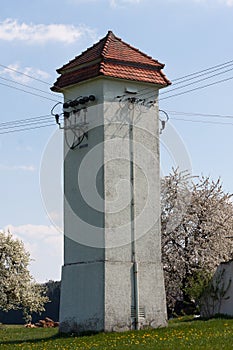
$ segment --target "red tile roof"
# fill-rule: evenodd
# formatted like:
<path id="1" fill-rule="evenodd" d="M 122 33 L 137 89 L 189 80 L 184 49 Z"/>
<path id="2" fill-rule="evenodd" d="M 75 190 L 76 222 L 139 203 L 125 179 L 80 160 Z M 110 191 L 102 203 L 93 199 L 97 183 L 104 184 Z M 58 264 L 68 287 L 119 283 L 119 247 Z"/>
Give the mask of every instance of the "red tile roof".
<path id="1" fill-rule="evenodd" d="M 118 38 L 110 31 L 109 31 L 107 35 L 97 43 L 69 62 L 56 71 L 61 75 L 57 80 L 51 89 L 54 91 L 61 91 L 62 89 L 74 84 L 99 76 L 104 76 L 135 81 L 157 84 L 161 86 L 166 86 L 171 84 L 162 71 L 164 65 L 147 55 Z"/>

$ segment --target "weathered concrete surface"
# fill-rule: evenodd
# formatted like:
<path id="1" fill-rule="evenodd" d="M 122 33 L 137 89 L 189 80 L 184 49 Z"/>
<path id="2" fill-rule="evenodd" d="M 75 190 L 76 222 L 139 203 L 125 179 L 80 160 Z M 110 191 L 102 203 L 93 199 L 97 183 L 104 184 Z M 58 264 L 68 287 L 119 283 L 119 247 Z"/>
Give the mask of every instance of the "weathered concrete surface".
<path id="1" fill-rule="evenodd" d="M 60 331 L 65 333 L 70 332 L 97 331 L 104 331 L 104 263 L 85 263 L 81 264 L 67 265 L 63 267 L 62 276 L 61 302 L 60 315 Z"/>
<path id="2" fill-rule="evenodd" d="M 68 146 L 69 142 L 64 141 L 64 180 L 65 184 L 64 219 L 65 240 L 60 313 L 60 331 L 65 332 L 102 331 L 124 331 L 136 327 L 132 308 L 135 304 L 135 275 L 133 270 L 134 262 L 138 263 L 138 291 L 139 307 L 142 312 L 139 322 L 139 328 L 146 326 L 158 327 L 166 325 L 166 310 L 163 274 L 161 263 L 160 222 L 160 188 L 158 104 L 149 109 L 139 104 L 130 104 L 128 100 L 120 101 L 115 97 L 124 95 L 127 87 L 139 91 L 146 89 L 150 99 L 157 99 L 158 91 L 153 85 L 111 79 L 100 78 L 79 84 L 65 91 L 65 100 L 71 100 L 79 96 L 94 94 L 98 100 L 93 106 L 87 109 L 88 131 L 87 147 L 71 150 Z"/>

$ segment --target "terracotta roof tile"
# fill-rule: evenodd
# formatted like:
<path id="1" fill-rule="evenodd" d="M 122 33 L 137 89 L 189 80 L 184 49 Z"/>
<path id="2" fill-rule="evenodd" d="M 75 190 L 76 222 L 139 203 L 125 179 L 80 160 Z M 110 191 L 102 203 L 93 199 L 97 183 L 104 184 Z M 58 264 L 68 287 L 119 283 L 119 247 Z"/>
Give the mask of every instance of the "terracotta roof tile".
<path id="1" fill-rule="evenodd" d="M 108 35 L 69 62 L 56 71 L 61 74 L 52 88 L 53 91 L 58 91 L 63 88 L 101 75 L 123 79 L 146 82 L 157 84 L 162 86 L 166 86 L 170 84 L 169 80 L 166 77 L 161 70 L 164 66 L 164 65 L 145 54 L 118 38 L 109 30 Z"/>
<path id="2" fill-rule="evenodd" d="M 91 78 L 97 77 L 100 73 L 100 64 L 98 63 L 96 64 L 88 67 L 84 67 L 78 70 L 74 71 L 68 72 L 65 74 L 63 74 L 59 77 L 54 85 L 54 90 L 57 91 L 57 86 L 59 90 L 60 89 L 61 89 L 68 86 L 87 80 Z"/>
<path id="3" fill-rule="evenodd" d="M 164 85 L 164 77 L 161 76 L 161 72 L 157 70 L 152 70 L 148 68 L 141 68 L 129 66 L 126 66 L 118 65 L 110 63 L 103 64 L 103 68 L 101 68 L 101 72 L 106 76 L 108 76 L 130 80 L 147 82 L 152 83 L 154 83 Z"/>

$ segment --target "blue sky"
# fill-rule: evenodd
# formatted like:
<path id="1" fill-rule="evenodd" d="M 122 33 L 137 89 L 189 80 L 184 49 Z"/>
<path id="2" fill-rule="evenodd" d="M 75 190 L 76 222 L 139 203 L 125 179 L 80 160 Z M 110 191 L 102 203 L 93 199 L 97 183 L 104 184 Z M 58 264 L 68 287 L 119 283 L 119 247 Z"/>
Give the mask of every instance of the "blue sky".
<path id="1" fill-rule="evenodd" d="M 49 95 L 49 88 L 57 77 L 56 69 L 63 65 L 104 36 L 110 29 L 117 36 L 146 53 L 166 64 L 164 71 L 171 81 L 182 76 L 233 60 L 233 50 L 232 46 L 233 28 L 232 24 L 233 0 L 73 0 L 20 0 L 7 0 L 1 5 L 0 24 L 0 65 L 1 123 L 48 115 L 55 102 L 61 100 L 60 94 Z M 23 240 L 32 257 L 31 271 L 36 280 L 42 282 L 50 279 L 59 280 L 62 261 L 62 232 L 58 228 L 61 224 L 60 206 L 61 182 L 61 171 L 59 167 L 61 160 L 61 137 L 55 125 L 23 132 L 3 133 L 11 130 L 0 124 L 0 168 L 1 180 L 0 185 L 1 203 L 0 228 L 4 229 L 9 228 L 15 235 Z M 232 173 L 233 167 L 231 158 L 232 146 L 233 119 L 223 116 L 233 117 L 233 79 L 222 83 L 174 97 L 164 98 L 176 93 L 174 92 L 161 94 L 160 107 L 169 114 L 169 126 L 183 143 L 183 150 L 188 157 L 194 175 L 210 175 L 214 180 L 220 176 L 226 191 L 233 192 Z M 54 152 L 55 169 L 48 184 L 41 183 L 40 174 L 48 152 Z M 162 157 L 161 164 L 163 173 L 167 173 L 173 165 L 178 165 L 179 161 L 172 161 L 165 149 L 169 128 L 163 132 Z M 48 204 L 49 200 L 44 193 L 46 204 L 43 203 L 43 193 L 53 182 L 53 177 L 56 183 L 54 196 L 59 204 L 56 211 Z M 196 85 L 190 85 L 190 89 L 206 84 L 233 77 L 233 70 L 226 73 Z M 32 76 L 41 81 L 30 79 L 27 75 Z M 222 115 L 219 118 L 205 115 Z M 176 92 L 187 91 L 187 87 Z M 10 85 L 23 91 L 5 86 Z M 27 84 L 30 88 L 18 84 Z M 15 70 L 25 74 L 17 74 Z M 40 95 L 36 96 L 24 91 Z"/>

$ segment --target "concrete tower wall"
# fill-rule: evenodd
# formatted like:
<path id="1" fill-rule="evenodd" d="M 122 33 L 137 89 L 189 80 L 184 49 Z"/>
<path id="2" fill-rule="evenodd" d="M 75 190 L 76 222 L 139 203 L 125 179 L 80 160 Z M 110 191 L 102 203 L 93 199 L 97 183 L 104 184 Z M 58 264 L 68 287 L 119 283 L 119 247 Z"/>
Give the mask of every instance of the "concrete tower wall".
<path id="1" fill-rule="evenodd" d="M 126 103 L 112 103 L 116 96 L 126 95 L 130 98 L 134 96 L 126 93 L 126 91 L 141 91 L 146 89 L 147 95 L 152 100 L 157 100 L 158 92 L 155 88 L 140 84 L 124 82 L 118 83 L 106 80 L 104 85 L 105 95 L 105 149 L 104 153 L 105 165 L 104 169 L 105 179 L 105 229 L 110 228 L 105 234 L 106 245 L 111 247 L 111 242 L 113 248 L 106 248 L 105 277 L 105 294 L 106 326 L 107 330 L 118 329 L 126 329 L 134 324 L 134 320 L 130 315 L 130 309 L 135 306 L 134 260 L 137 264 L 138 304 L 142 316 L 139 320 L 139 328 L 144 325 L 160 326 L 166 324 L 165 295 L 161 262 L 160 215 L 159 129 L 158 104 L 149 109 L 140 106 Z M 120 201 L 122 208 L 116 211 Z M 118 246 L 116 241 L 123 243 Z M 114 207 L 114 197 L 116 202 Z"/>
<path id="2" fill-rule="evenodd" d="M 92 94 L 98 99 L 87 108 L 88 136 L 75 150 L 68 147 L 72 143 L 73 131 L 68 129 L 64 144 L 64 166 L 65 200 L 64 206 L 65 244 L 64 264 L 62 274 L 62 283 L 60 317 L 61 328 L 62 332 L 94 330 L 99 331 L 125 330 L 149 325 L 153 327 L 164 326 L 166 321 L 165 295 L 161 262 L 159 190 L 160 177 L 159 170 L 159 141 L 158 104 L 149 108 L 150 100 L 157 100 L 158 90 L 152 85 L 109 78 L 98 78 L 89 82 L 81 83 L 65 91 L 65 99 L 70 100 Z M 149 105 L 145 106 L 139 100 L 143 89 L 150 98 L 145 101 Z"/>

